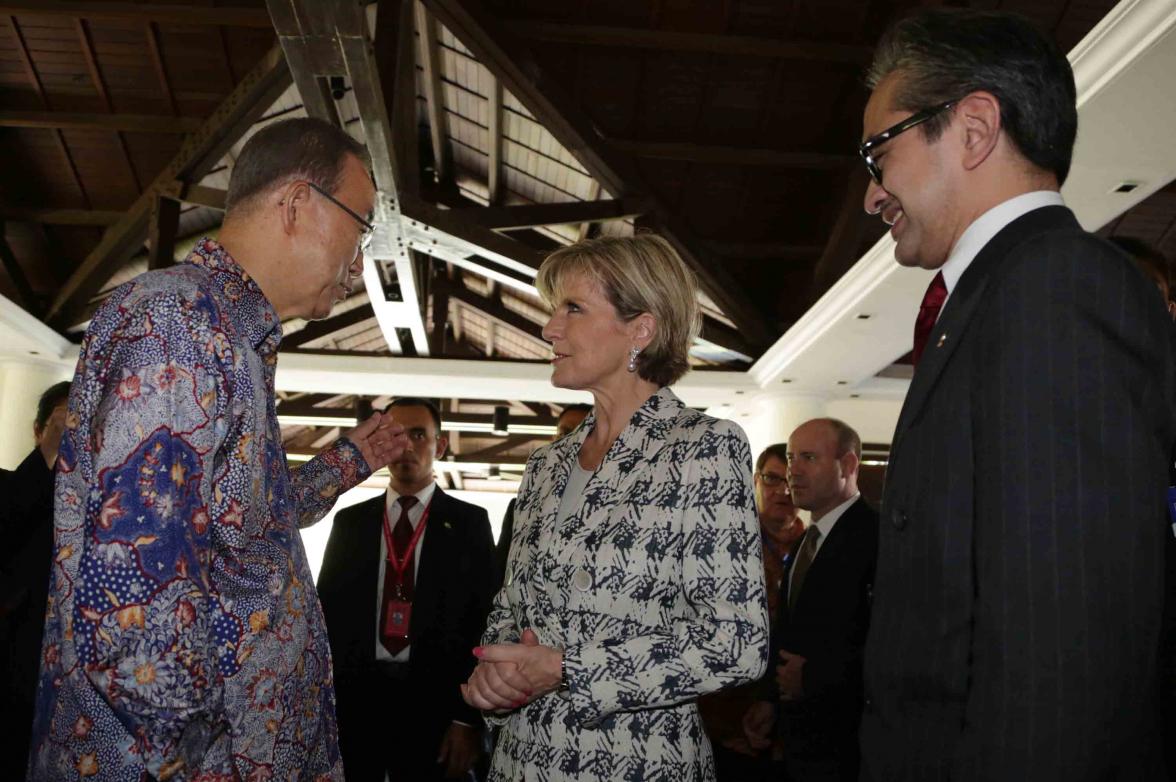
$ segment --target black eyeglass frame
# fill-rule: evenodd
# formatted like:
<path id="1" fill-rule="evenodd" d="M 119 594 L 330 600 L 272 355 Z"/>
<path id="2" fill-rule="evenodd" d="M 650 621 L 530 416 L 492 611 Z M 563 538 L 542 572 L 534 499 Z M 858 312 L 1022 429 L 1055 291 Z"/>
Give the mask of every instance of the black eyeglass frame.
<path id="1" fill-rule="evenodd" d="M 859 154 L 863 160 L 872 179 L 879 185 L 883 185 L 883 173 L 872 153 L 876 148 L 909 130 L 932 119 L 953 106 L 957 103 L 958 99 L 945 102 L 918 112 L 896 124 L 870 137 L 859 145 Z"/>
<path id="2" fill-rule="evenodd" d="M 345 212 L 363 227 L 363 232 L 360 239 L 360 247 L 366 252 L 370 245 L 374 231 L 374 225 L 362 217 L 353 210 L 341 202 L 315 183 L 308 180 L 307 183 L 309 187 L 327 199 Z"/>

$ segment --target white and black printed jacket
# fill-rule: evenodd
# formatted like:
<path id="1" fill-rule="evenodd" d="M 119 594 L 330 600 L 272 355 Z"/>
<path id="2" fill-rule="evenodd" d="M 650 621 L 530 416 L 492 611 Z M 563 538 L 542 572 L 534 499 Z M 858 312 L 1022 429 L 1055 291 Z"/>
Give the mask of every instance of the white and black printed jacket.
<path id="1" fill-rule="evenodd" d="M 689 410 L 667 387 L 649 398 L 635 414 L 587 485 L 578 509 L 557 529 L 557 516 L 564 487 L 594 417 L 565 439 L 538 450 L 530 459 L 520 488 L 505 587 L 497 595 L 483 643 L 516 642 L 525 628 L 532 628 L 543 644 L 564 650 L 566 691 L 546 695 L 508 715 L 489 718 L 504 727 L 493 761 L 491 780 L 714 780 L 713 762 L 695 702 L 700 695 L 759 678 L 767 668 L 768 628 L 760 537 L 754 503 L 750 450 L 744 433 L 737 425 Z"/>

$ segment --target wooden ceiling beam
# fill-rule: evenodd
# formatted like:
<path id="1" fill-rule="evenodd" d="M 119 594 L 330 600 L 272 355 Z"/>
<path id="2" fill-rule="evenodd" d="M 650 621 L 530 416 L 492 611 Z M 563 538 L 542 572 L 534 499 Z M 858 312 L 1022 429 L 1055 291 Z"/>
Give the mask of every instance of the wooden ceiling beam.
<path id="1" fill-rule="evenodd" d="M 489 153 L 488 162 L 488 201 L 494 207 L 503 201 L 504 145 L 503 122 L 503 87 L 499 79 L 492 75 L 488 103 L 489 122 L 488 127 Z"/>
<path id="2" fill-rule="evenodd" d="M 488 461 L 497 456 L 527 445 L 537 440 L 548 441 L 550 437 L 540 434 L 511 434 L 504 439 L 490 446 L 468 453 L 461 454 L 462 458 L 469 461 Z"/>
<path id="3" fill-rule="evenodd" d="M 223 211 L 226 203 L 227 190 L 194 184 L 185 186 L 180 193 L 180 200 L 192 204 Z"/>
<path id="4" fill-rule="evenodd" d="M 841 205 L 824 249 L 814 268 L 810 296 L 811 301 L 816 301 L 860 258 L 860 246 L 866 227 L 874 220 L 863 211 L 863 201 L 869 180 L 867 171 L 854 169 L 850 173 L 845 183 Z"/>
<path id="5" fill-rule="evenodd" d="M 787 261 L 810 262 L 822 253 L 824 246 L 818 244 L 806 245 L 787 242 L 745 242 L 712 240 L 702 243 L 712 254 L 724 258 L 759 261 Z"/>
<path id="6" fill-rule="evenodd" d="M 856 163 L 858 159 L 856 155 L 803 152 L 785 150 L 688 143 L 610 139 L 609 143 L 622 152 L 643 158 L 669 160 L 718 165 L 768 167 L 804 170 L 831 171 L 843 171 Z"/>
<path id="7" fill-rule="evenodd" d="M 448 292 L 450 297 L 464 305 L 472 308 L 534 339 L 543 341 L 541 326 L 528 318 L 508 308 L 498 299 L 494 299 L 483 296 L 463 286 L 452 286 Z"/>
<path id="8" fill-rule="evenodd" d="M 375 314 L 369 302 L 322 320 L 312 321 L 300 330 L 282 339 L 281 349 L 300 347 L 313 341 L 326 337 L 374 318 Z"/>
<path id="9" fill-rule="evenodd" d="M 166 98 L 173 117 L 179 117 L 179 110 L 167 71 L 162 52 L 156 23 L 148 20 L 144 25 L 144 32 L 152 62 L 161 90 Z"/>
<path id="10" fill-rule="evenodd" d="M 4 222 L 0 219 L 0 259 L 20 299 L 19 304 L 27 311 L 35 315 L 40 316 L 40 302 L 33 290 L 19 262 L 7 241 Z"/>
<path id="11" fill-rule="evenodd" d="M 180 201 L 161 194 L 155 197 L 149 218 L 147 243 L 148 247 L 148 270 L 167 268 L 174 265 L 175 244 L 178 231 L 180 211 Z"/>
<path id="12" fill-rule="evenodd" d="M 255 7 L 167 4 L 127 2 L 107 2 L 103 0 L 8 0 L 0 3 L 0 14 L 12 14 L 82 18 L 93 20 L 146 21 L 176 24 L 201 24 L 242 27 L 271 28 L 271 21 L 265 9 Z"/>
<path id="13" fill-rule="evenodd" d="M 155 115 L 105 114 L 74 112 L 23 111 L 0 110 L 0 127 L 35 128 L 73 130 L 91 130 L 172 134 L 185 134 L 194 132 L 200 128 L 202 121 L 198 118 Z"/>
<path id="14" fill-rule="evenodd" d="M 151 208 L 158 194 L 174 194 L 177 198 L 182 182 L 197 182 L 214 167 L 246 130 L 254 124 L 291 83 L 290 73 L 280 48 L 274 47 L 264 55 L 254 68 L 222 102 L 197 132 L 189 135 L 176 155 L 118 222 L 109 228 L 98 245 L 86 258 L 61 288 L 47 311 L 47 318 L 62 327 L 72 325 L 69 320 L 75 310 L 80 310 L 115 270 L 121 267 L 141 246 L 146 237 Z"/>
<path id="15" fill-rule="evenodd" d="M 447 114 L 445 110 L 436 22 L 420 2 L 414 0 L 415 20 L 421 46 L 425 94 L 436 177 L 442 189 L 454 188 L 454 172 L 451 147 L 449 143 Z"/>
<path id="16" fill-rule="evenodd" d="M 575 101 L 556 85 L 522 40 L 506 28 L 495 13 L 481 0 L 425 0 L 425 5 L 537 119 L 561 144 L 571 152 L 597 181 L 615 197 L 651 192 L 630 159 L 619 154 L 599 136 L 591 119 Z M 708 295 L 754 343 L 767 345 L 774 336 L 766 324 L 767 319 L 750 296 L 725 269 L 697 249 L 691 232 L 661 203 L 652 199 L 650 205 L 663 234 L 695 272 Z"/>
<path id="17" fill-rule="evenodd" d="M 504 26 L 520 38 L 548 42 L 647 50 L 733 55 L 741 57 L 752 56 L 791 60 L 825 62 L 864 66 L 871 62 L 872 48 L 868 46 L 804 41 L 787 41 L 770 38 L 646 29 L 533 21 L 512 21 Z"/>
<path id="18" fill-rule="evenodd" d="M 112 114 L 115 110 L 99 66 L 86 21 L 82 19 L 75 19 L 75 27 L 79 40 L 80 45 L 91 79 L 108 114 Z M 121 131 L 115 129 L 114 134 L 116 143 L 121 153 L 123 161 L 131 176 L 137 192 L 142 193 L 143 185 L 127 145 L 126 140 Z"/>
<path id="19" fill-rule="evenodd" d="M 124 216 L 124 212 L 105 210 L 60 209 L 19 209 L 0 207 L 0 219 L 16 222 L 28 222 L 46 225 L 63 225 L 105 227 L 115 224 Z"/>
<path id="20" fill-rule="evenodd" d="M 24 68 L 43 109 L 49 110 L 49 102 L 42 83 L 31 58 L 28 46 L 16 17 L 9 16 L 9 24 L 17 44 L 17 48 Z M 91 201 L 82 181 L 76 164 L 60 129 L 56 129 L 53 135 L 56 143 L 66 163 L 83 203 L 87 208 L 91 206 Z"/>
<path id="21" fill-rule="evenodd" d="M 619 199 L 482 207 L 472 207 L 455 211 L 458 215 L 468 218 L 487 228 L 498 230 L 507 230 L 564 224 L 600 222 L 611 220 L 620 220 L 638 217 L 648 211 L 647 206 L 641 199 L 630 197 Z"/>

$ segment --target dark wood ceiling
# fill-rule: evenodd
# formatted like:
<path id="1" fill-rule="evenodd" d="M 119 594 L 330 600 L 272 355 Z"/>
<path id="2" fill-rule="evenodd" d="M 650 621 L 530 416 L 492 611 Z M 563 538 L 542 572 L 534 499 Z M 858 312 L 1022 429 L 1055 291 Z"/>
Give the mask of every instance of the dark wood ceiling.
<path id="1" fill-rule="evenodd" d="M 407 83 L 412 104 L 389 105 L 401 181 L 412 184 L 404 214 L 506 256 L 534 264 L 541 250 L 578 235 L 648 226 L 667 233 L 695 268 L 714 307 L 706 337 L 754 360 L 879 238 L 882 226 L 860 210 L 866 177 L 855 153 L 866 94 L 861 77 L 880 30 L 919 2 L 911 0 L 431 0 L 381 0 L 377 10 L 377 59 L 387 95 Z M 152 0 L 135 2 L 0 2 L 0 292 L 62 332 L 84 319 L 92 298 L 146 248 L 153 266 L 168 262 L 176 236 L 217 224 L 218 191 L 200 183 L 223 162 L 224 151 L 270 107 L 239 104 L 278 95 L 292 76 L 263 71 L 278 42 L 269 12 L 286 5 L 343 6 L 335 0 Z M 415 281 L 435 357 L 541 358 L 541 301 L 417 249 Z M 548 191 L 569 199 L 567 178 L 590 176 L 599 202 L 522 209 L 539 192 L 501 196 L 504 88 L 520 102 L 513 120 L 536 122 L 579 161 Z M 286 350 L 388 351 L 369 302 L 322 324 L 292 326 Z M 1023 12 L 1070 50 L 1114 6 L 1113 0 L 1008 0 L 969 4 Z M 1137 236 L 1176 256 L 1176 188 L 1170 185 L 1117 219 L 1104 231 Z M 416 12 L 415 79 L 396 81 L 396 33 Z M 493 88 L 488 92 L 437 65 L 455 55 L 487 69 Z M 559 161 L 535 142 L 536 170 L 510 169 L 513 183 Z M 456 124 L 464 110 L 469 128 L 489 138 L 488 161 Z M 324 431 L 291 429 L 290 445 L 308 448 Z M 349 397 L 314 398 L 321 410 L 353 408 Z M 530 446 L 522 439 L 492 454 L 523 457 Z M 431 20 L 444 26 L 460 43 L 438 44 Z M 487 120 L 456 105 L 459 100 L 490 106 Z M 552 222 L 583 223 L 569 234 L 544 230 Z M 699 359 L 700 363 L 745 368 L 747 362 Z M 469 193 L 470 182 L 491 195 L 480 203 Z M 314 84 L 291 62 L 294 84 Z M 470 436 L 473 452 L 493 447 Z"/>

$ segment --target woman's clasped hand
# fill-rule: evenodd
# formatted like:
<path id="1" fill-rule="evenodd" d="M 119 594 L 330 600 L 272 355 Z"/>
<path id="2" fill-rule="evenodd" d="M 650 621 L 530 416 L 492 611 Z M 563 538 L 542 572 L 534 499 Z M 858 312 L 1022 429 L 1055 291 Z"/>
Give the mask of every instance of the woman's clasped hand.
<path id="1" fill-rule="evenodd" d="M 529 628 L 524 630 L 519 643 L 504 643 L 477 647 L 472 652 L 479 662 L 467 683 L 461 686 L 462 694 L 467 703 L 481 710 L 503 713 L 517 709 L 534 700 L 559 688 L 562 682 L 562 651 L 541 645 L 535 632 Z"/>

